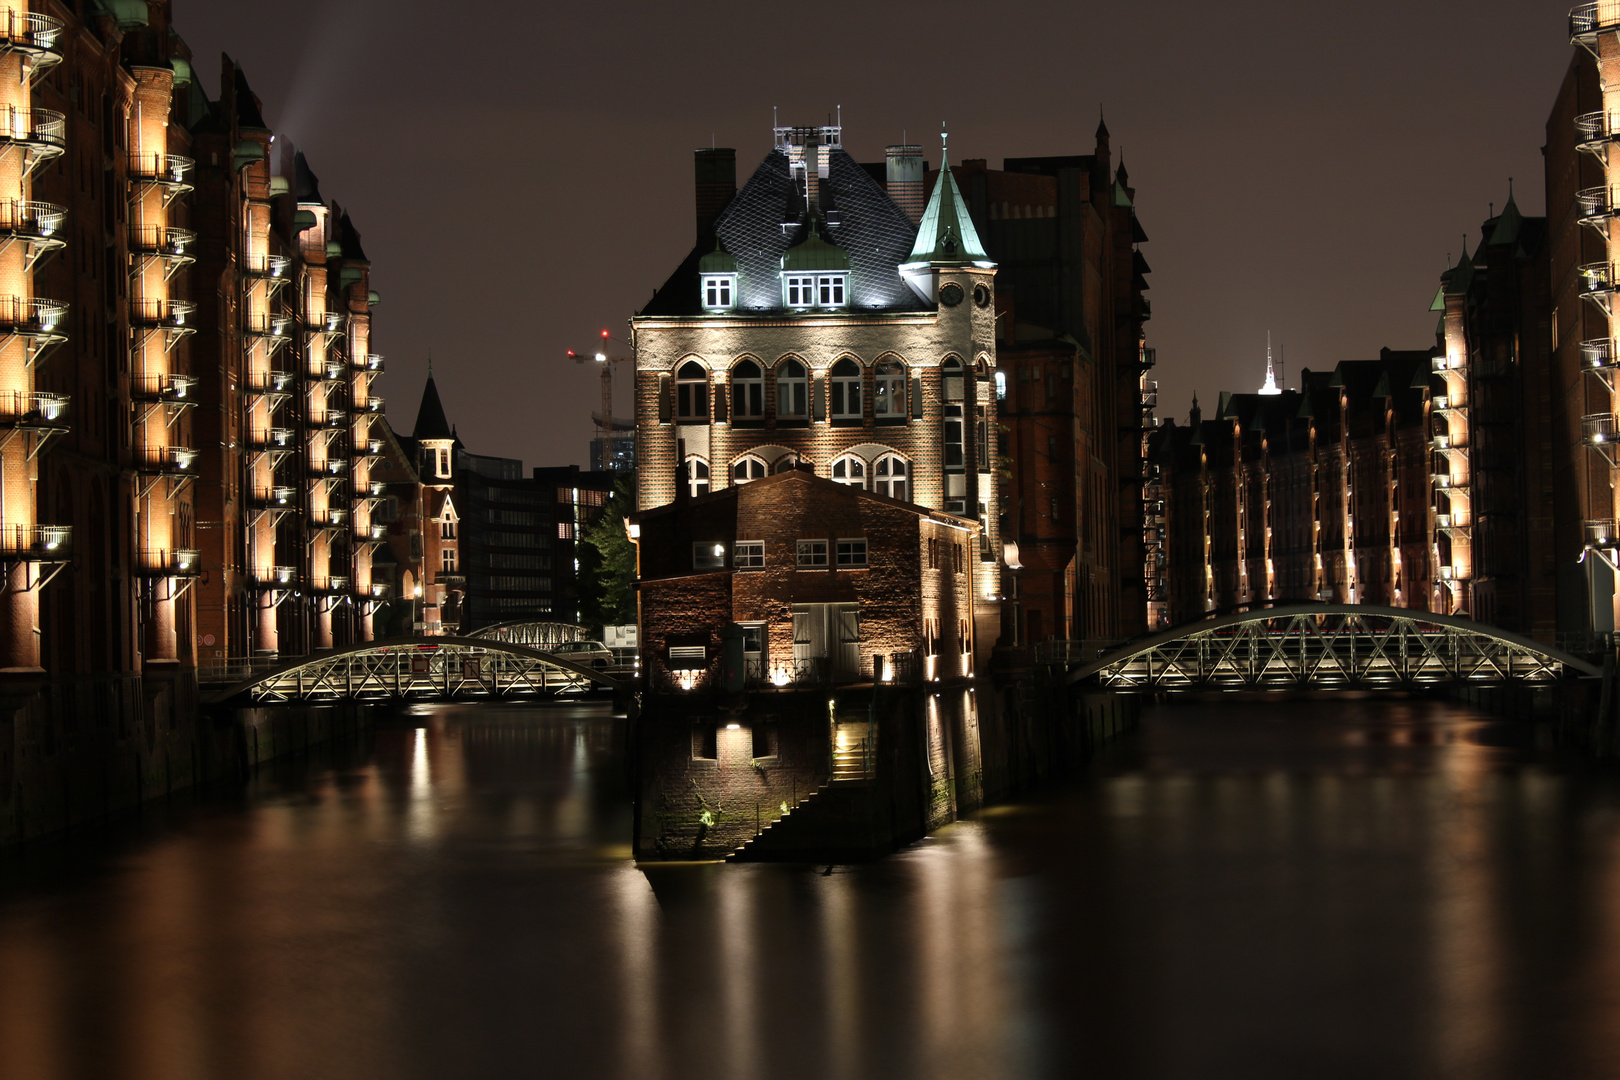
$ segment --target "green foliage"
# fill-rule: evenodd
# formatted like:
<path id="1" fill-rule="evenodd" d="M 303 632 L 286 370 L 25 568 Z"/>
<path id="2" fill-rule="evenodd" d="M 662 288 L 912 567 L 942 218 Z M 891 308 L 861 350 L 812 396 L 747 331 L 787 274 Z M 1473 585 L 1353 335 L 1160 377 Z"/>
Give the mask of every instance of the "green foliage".
<path id="1" fill-rule="evenodd" d="M 578 588 L 581 622 L 594 627 L 632 623 L 636 620 L 635 591 L 636 551 L 626 532 L 625 519 L 636 510 L 633 478 L 626 476 L 616 481 L 606 506 L 598 516 L 582 528 L 578 537 L 577 557 L 579 561 Z"/>

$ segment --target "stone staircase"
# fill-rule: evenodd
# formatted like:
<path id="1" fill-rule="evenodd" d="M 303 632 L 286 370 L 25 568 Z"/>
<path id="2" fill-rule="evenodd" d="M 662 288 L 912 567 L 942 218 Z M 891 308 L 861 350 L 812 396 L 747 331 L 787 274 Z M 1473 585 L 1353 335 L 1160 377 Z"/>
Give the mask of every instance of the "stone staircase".
<path id="1" fill-rule="evenodd" d="M 870 742 L 867 738 L 853 742 L 839 745 L 834 751 L 833 757 L 832 778 L 833 782 L 865 781 L 871 778 L 874 762 L 869 752 Z"/>

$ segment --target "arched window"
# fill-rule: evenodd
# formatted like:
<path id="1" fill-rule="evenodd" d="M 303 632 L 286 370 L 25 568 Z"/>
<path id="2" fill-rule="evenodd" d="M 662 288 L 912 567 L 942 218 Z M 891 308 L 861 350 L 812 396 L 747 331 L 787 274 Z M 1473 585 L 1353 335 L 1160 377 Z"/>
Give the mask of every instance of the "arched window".
<path id="1" fill-rule="evenodd" d="M 862 369 L 853 359 L 845 358 L 833 365 L 830 374 L 831 400 L 830 416 L 834 419 L 860 419 L 862 415 Z"/>
<path id="2" fill-rule="evenodd" d="M 800 460 L 797 454 L 789 453 L 784 455 L 775 462 L 772 468 L 773 473 L 778 474 L 791 471 L 798 467 Z"/>
<path id="3" fill-rule="evenodd" d="M 864 488 L 866 483 L 867 466 L 865 461 L 853 455 L 847 455 L 836 459 L 832 466 L 831 477 L 837 483 Z"/>
<path id="4" fill-rule="evenodd" d="M 676 378 L 677 396 L 677 419 L 681 421 L 707 421 L 709 417 L 708 400 L 708 372 L 703 365 L 694 360 L 689 360 L 679 367 Z"/>
<path id="5" fill-rule="evenodd" d="M 709 493 L 710 489 L 710 469 L 707 461 L 700 457 L 694 456 L 688 456 L 685 461 L 686 467 L 686 481 L 689 487 L 689 494 L 694 497 Z"/>
<path id="6" fill-rule="evenodd" d="M 875 371 L 874 413 L 877 418 L 903 418 L 907 411 L 906 375 L 904 366 L 897 361 L 887 360 L 878 364 Z"/>
<path id="7" fill-rule="evenodd" d="M 944 409 L 943 426 L 944 430 L 943 463 L 946 469 L 961 470 L 965 465 L 964 426 L 963 406 L 964 396 L 964 369 L 959 359 L 952 357 L 946 360 L 942 366 Z"/>
<path id="8" fill-rule="evenodd" d="M 747 456 L 736 460 L 732 467 L 732 477 L 734 484 L 738 485 L 762 478 L 767 474 L 766 464 L 759 458 L 755 456 Z"/>
<path id="9" fill-rule="evenodd" d="M 731 370 L 732 394 L 732 419 L 759 419 L 764 417 L 764 386 L 763 371 L 757 362 L 745 359 L 736 364 Z"/>
<path id="10" fill-rule="evenodd" d="M 777 419 L 805 419 L 808 415 L 808 378 L 805 366 L 797 360 L 789 359 L 782 362 L 777 369 L 776 380 Z"/>
<path id="11" fill-rule="evenodd" d="M 904 501 L 909 501 L 909 464 L 906 459 L 897 454 L 884 454 L 874 463 L 873 476 L 873 491 Z"/>

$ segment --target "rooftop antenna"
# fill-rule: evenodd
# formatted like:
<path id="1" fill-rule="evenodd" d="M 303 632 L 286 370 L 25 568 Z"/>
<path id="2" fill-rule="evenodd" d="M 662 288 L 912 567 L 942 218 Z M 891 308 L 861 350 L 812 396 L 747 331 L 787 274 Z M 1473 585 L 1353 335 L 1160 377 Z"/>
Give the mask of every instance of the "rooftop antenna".
<path id="1" fill-rule="evenodd" d="M 837 126 L 841 129 L 842 124 L 841 115 L 841 103 L 836 106 L 837 114 Z"/>

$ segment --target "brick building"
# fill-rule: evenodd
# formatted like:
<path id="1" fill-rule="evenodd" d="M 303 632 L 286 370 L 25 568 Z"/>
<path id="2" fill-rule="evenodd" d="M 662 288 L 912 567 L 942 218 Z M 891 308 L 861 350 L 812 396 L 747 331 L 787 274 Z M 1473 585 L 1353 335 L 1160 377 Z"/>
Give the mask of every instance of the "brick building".
<path id="1" fill-rule="evenodd" d="M 970 520 L 813 475 L 808 469 L 792 469 L 743 485 L 733 485 L 635 514 L 630 528 L 638 546 L 643 662 L 654 687 L 690 688 L 720 685 L 727 626 L 741 625 L 742 684 L 758 687 L 966 677 L 975 673 L 974 611 L 977 525 Z"/>
<path id="2" fill-rule="evenodd" d="M 704 150 L 697 153 L 697 241 L 691 253 L 632 323 L 635 342 L 638 506 L 649 508 L 671 503 L 680 484 L 690 497 L 723 490 L 788 469 L 808 468 L 823 478 L 979 521 L 977 634 L 993 642 L 1000 632 L 1000 507 L 992 454 L 996 415 L 995 271 L 949 170 L 938 176 L 918 222 L 842 148 L 842 128 L 776 128 L 774 149 L 740 190 L 736 190 L 733 150 Z M 916 185 L 922 171 L 911 155 L 890 156 L 895 183 Z"/>

